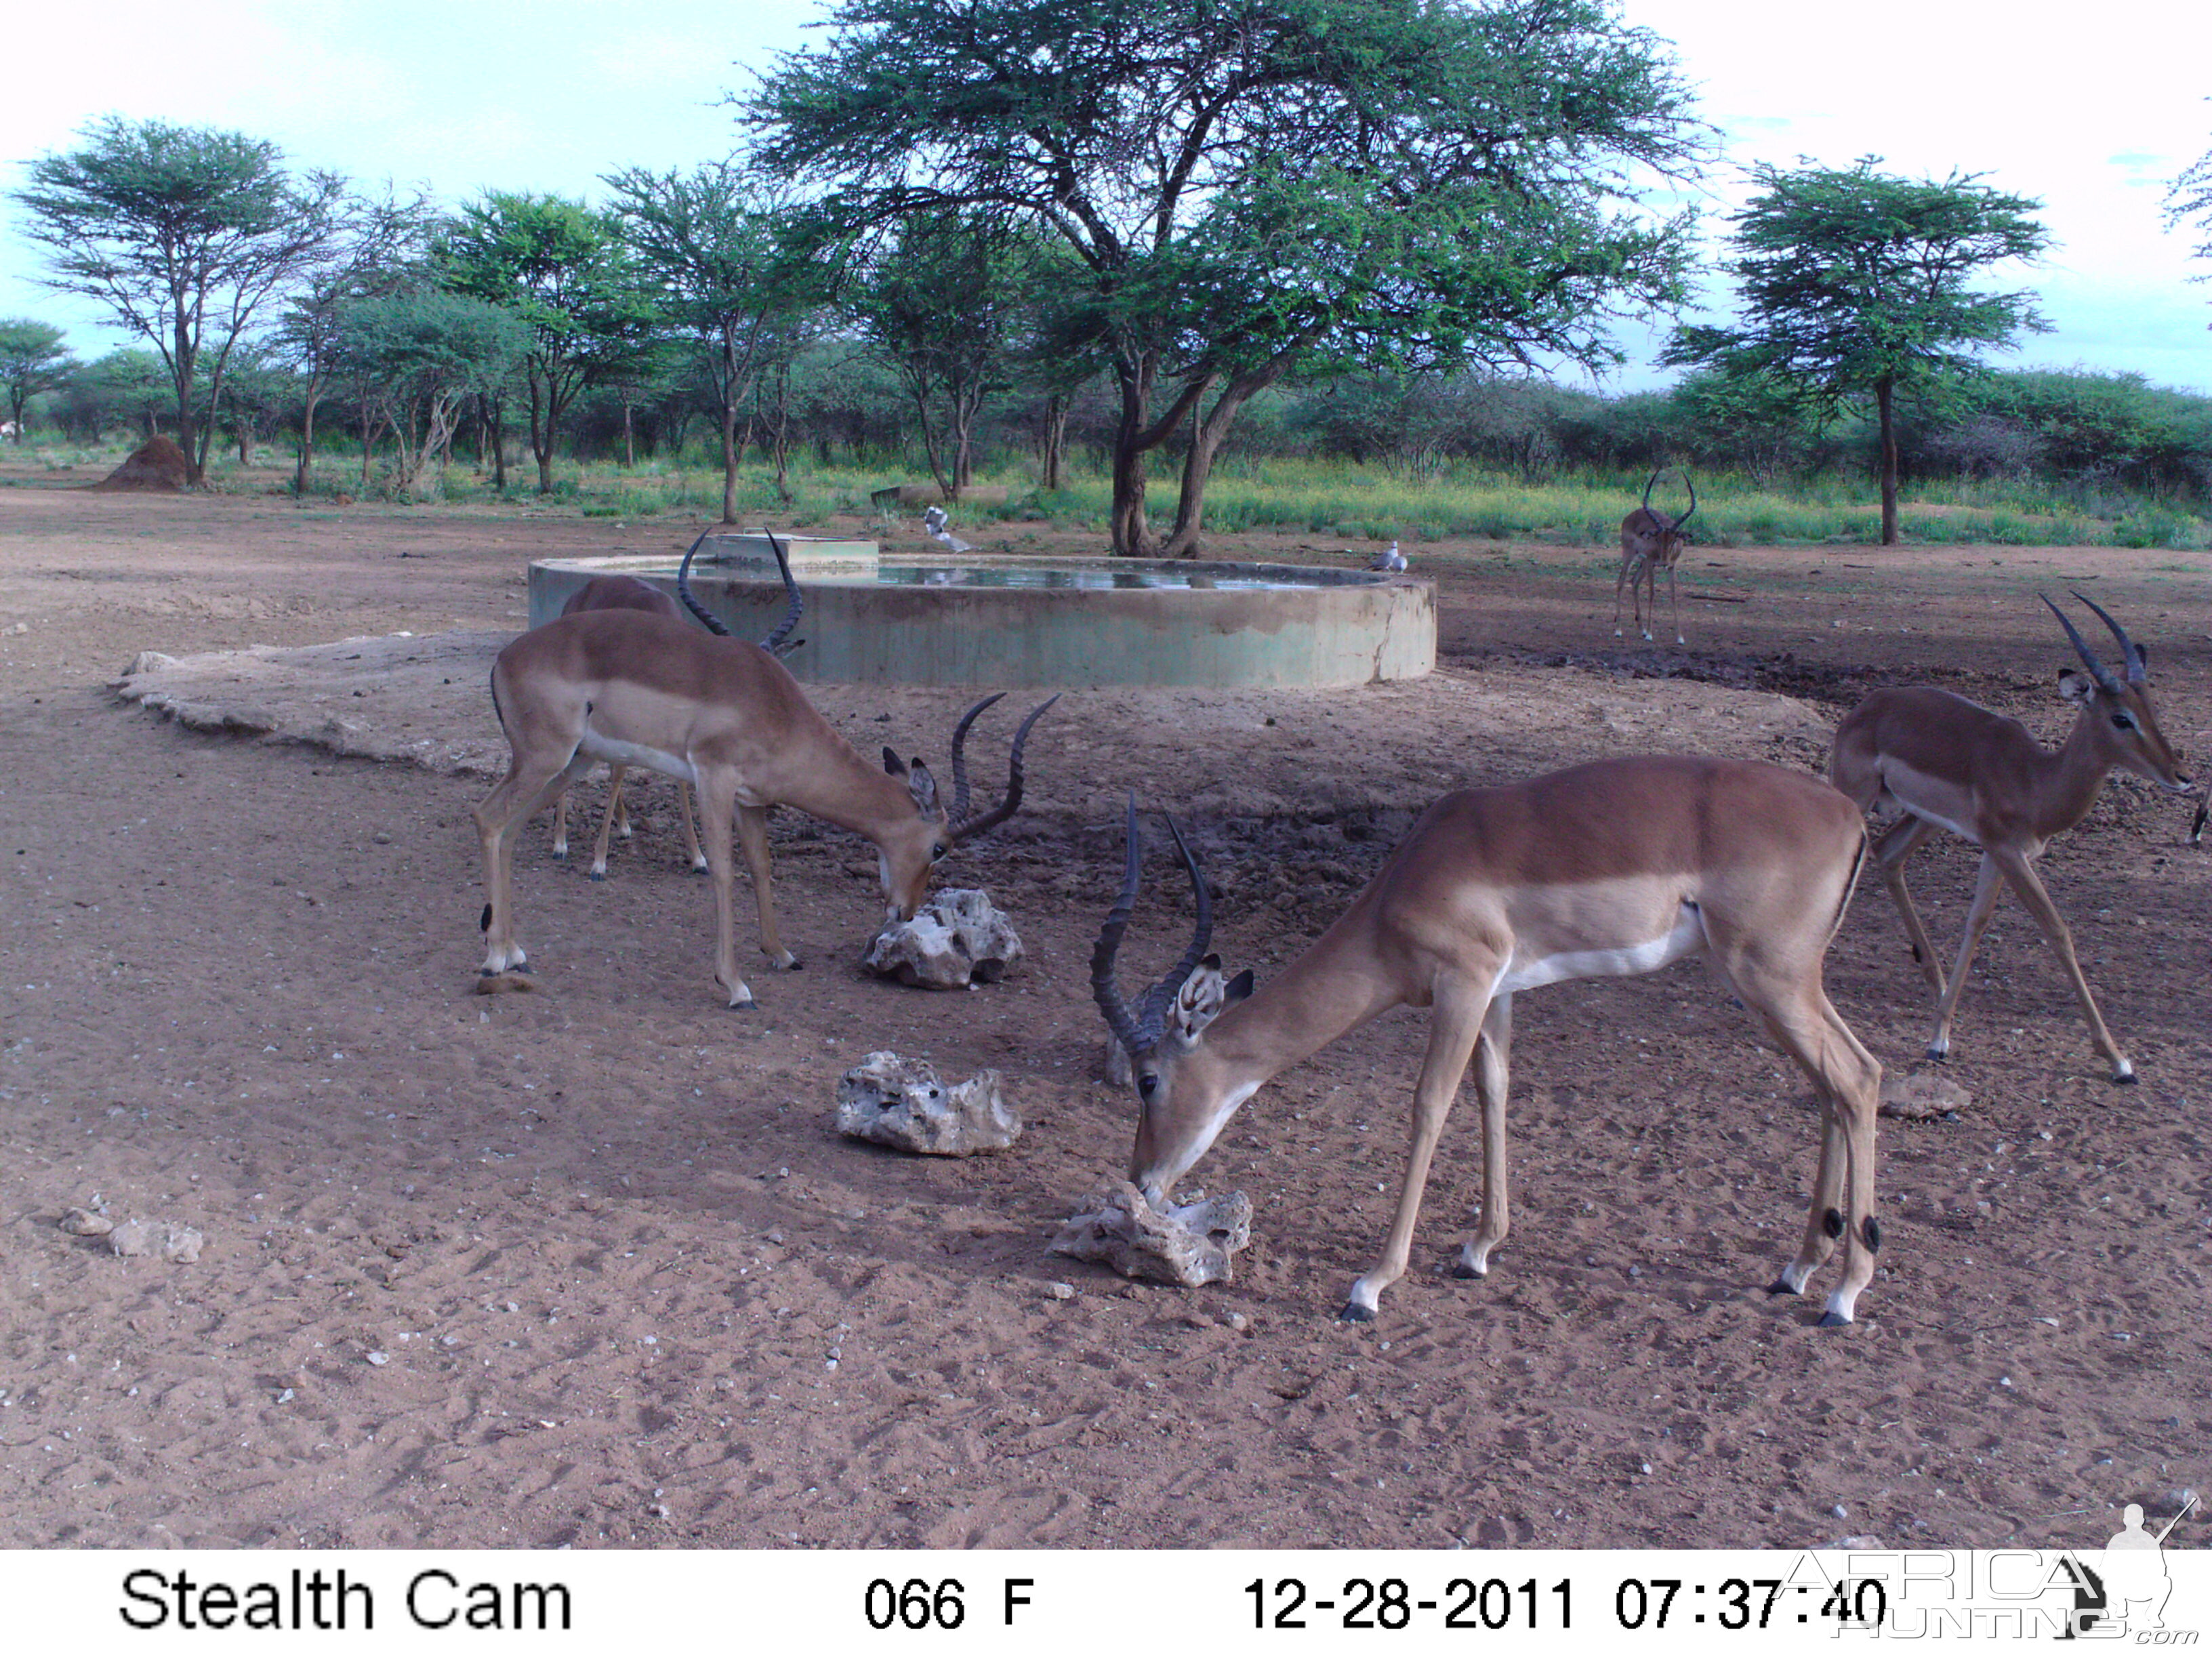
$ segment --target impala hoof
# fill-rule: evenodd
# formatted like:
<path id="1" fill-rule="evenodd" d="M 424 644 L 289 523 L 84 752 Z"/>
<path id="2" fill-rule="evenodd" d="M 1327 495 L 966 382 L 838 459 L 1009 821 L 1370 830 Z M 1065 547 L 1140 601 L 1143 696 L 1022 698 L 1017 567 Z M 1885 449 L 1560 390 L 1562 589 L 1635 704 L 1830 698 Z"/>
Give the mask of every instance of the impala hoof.
<path id="1" fill-rule="evenodd" d="M 1339 1323 L 1364 1324 L 1375 1322 L 1376 1312 L 1355 1302 L 1348 1302 L 1338 1315 Z"/>
<path id="2" fill-rule="evenodd" d="M 1795 1297 L 1802 1293 L 1800 1289 L 1790 1284 L 1786 1279 L 1779 1277 L 1766 1287 L 1765 1293 L 1771 1296 L 1787 1296 Z"/>
<path id="3" fill-rule="evenodd" d="M 1817 1322 L 1816 1328 L 1828 1328 L 1850 1325 L 1854 1322 L 1850 1316 L 1840 1314 L 1832 1309 L 1824 1312 Z"/>
<path id="4" fill-rule="evenodd" d="M 1486 1277 L 1486 1268 L 1477 1267 L 1462 1260 L 1455 1260 L 1449 1267 L 1450 1275 L 1459 1279 L 1475 1279 Z"/>
<path id="5" fill-rule="evenodd" d="M 2111 1080 L 2116 1085 L 2130 1085 L 2137 1084 L 2139 1079 L 2132 1066 L 2124 1062 L 2122 1067 L 2115 1071 Z"/>
<path id="6" fill-rule="evenodd" d="M 1938 1045 L 1931 1044 L 1925 1052 L 1924 1058 L 1932 1062 L 1941 1063 L 1948 1060 L 1948 1044 Z"/>
<path id="7" fill-rule="evenodd" d="M 596 882 L 605 882 L 608 878 L 607 872 L 604 870 L 593 870 L 588 872 L 588 879 Z"/>

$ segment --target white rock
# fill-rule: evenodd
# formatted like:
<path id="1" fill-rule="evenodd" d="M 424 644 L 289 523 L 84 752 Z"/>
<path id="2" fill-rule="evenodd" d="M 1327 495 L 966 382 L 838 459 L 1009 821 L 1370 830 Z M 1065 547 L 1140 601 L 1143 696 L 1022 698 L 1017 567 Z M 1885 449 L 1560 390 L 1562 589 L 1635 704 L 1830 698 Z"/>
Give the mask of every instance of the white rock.
<path id="1" fill-rule="evenodd" d="M 173 1221 L 132 1218 L 113 1228 L 107 1235 L 111 1249 L 117 1256 L 133 1257 L 158 1253 L 171 1262 L 190 1263 L 198 1261 L 205 1240 L 198 1231 Z"/>
<path id="2" fill-rule="evenodd" d="M 112 1231 L 114 1224 L 108 1218 L 81 1206 L 73 1206 L 64 1213 L 58 1223 L 61 1231 L 80 1237 L 97 1237 L 108 1235 Z"/>
<path id="3" fill-rule="evenodd" d="M 125 678 L 173 666 L 178 660 L 175 657 L 159 652 L 149 650 L 138 653 L 124 669 L 119 678 Z M 23 631 L 20 629 L 13 631 Z"/>
<path id="4" fill-rule="evenodd" d="M 835 1125 L 841 1133 L 921 1154 L 963 1157 L 1009 1147 L 1023 1130 L 1019 1115 L 1000 1096 L 999 1073 L 989 1069 L 959 1085 L 943 1085 L 927 1061 L 905 1060 L 890 1051 L 876 1051 L 839 1079 Z"/>
<path id="5" fill-rule="evenodd" d="M 1961 1111 L 1972 1104 L 1972 1093 L 1954 1082 L 1930 1073 L 1886 1073 L 1881 1083 L 1878 1111 L 1881 1115 L 1911 1120 L 1934 1119 L 1948 1112 Z"/>
<path id="6" fill-rule="evenodd" d="M 1191 1287 L 1233 1278 L 1233 1255 L 1249 1243 L 1252 1207 L 1248 1195 L 1238 1190 L 1208 1201 L 1201 1194 L 1186 1204 L 1157 1211 L 1133 1184 L 1124 1182 L 1091 1196 L 1063 1226 L 1050 1247 L 1054 1252 L 1081 1259 L 1103 1261 L 1127 1277 Z"/>
<path id="7" fill-rule="evenodd" d="M 871 942 L 863 957 L 864 969 L 906 984 L 935 989 L 958 989 L 1000 979 L 1019 963 L 1024 950 L 1018 935 L 982 890 L 945 890 L 920 908 L 913 921 L 890 924 Z"/>

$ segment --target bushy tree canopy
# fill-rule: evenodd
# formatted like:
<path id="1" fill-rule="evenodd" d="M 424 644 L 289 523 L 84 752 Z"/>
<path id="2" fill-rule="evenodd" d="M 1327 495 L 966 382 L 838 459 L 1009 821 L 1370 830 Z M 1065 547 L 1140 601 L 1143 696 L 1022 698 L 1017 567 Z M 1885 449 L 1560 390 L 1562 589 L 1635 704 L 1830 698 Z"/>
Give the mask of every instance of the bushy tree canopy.
<path id="1" fill-rule="evenodd" d="M 1893 399 L 1897 390 L 1978 370 L 1982 351 L 2008 345 L 2021 330 L 2043 328 L 2027 292 L 1989 292 L 1971 286 L 1989 266 L 2036 257 L 2051 238 L 2030 216 L 2041 204 L 1982 186 L 1976 174 L 1916 181 L 1877 173 L 1878 157 L 1864 157 L 1847 170 L 1809 166 L 1790 173 L 1763 163 L 1752 169 L 1757 192 L 1732 219 L 1734 256 L 1724 267 L 1740 285 L 1742 325 L 1680 329 L 1663 357 L 1669 363 L 1712 366 L 1732 378 L 1790 386 L 1831 408 L 1844 398 L 1870 394 L 1875 400 L 1882 435 L 1883 543 L 1895 542 L 1897 465 Z"/>
<path id="2" fill-rule="evenodd" d="M 844 0 L 826 47 L 786 57 L 745 107 L 763 167 L 823 188 L 828 210 L 850 224 L 985 206 L 1027 218 L 1064 240 L 1083 261 L 1090 331 L 1103 343 L 1121 393 L 1112 533 L 1118 551 L 1147 551 L 1144 457 L 1192 422 L 1177 526 L 1166 550 L 1190 550 L 1210 458 L 1243 403 L 1300 363 L 1317 357 L 1365 366 L 1608 356 L 1603 325 L 1617 309 L 1670 301 L 1679 291 L 1682 229 L 1629 210 L 1641 173 L 1686 167 L 1703 152 L 1686 91 L 1664 46 L 1599 0 L 1016 0 L 946 6 L 941 0 Z"/>

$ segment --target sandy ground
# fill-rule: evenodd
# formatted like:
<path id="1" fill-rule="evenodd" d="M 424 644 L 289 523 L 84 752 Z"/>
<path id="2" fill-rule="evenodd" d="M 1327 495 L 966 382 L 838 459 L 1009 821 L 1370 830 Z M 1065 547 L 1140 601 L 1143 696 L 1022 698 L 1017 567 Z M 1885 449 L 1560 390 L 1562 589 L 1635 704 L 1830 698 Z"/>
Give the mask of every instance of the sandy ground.
<path id="1" fill-rule="evenodd" d="M 2042 864 L 2142 1087 L 2108 1085 L 2057 966 L 2016 908 L 1999 911 L 1944 1069 L 1973 1099 L 1954 1120 L 1881 1124 L 1884 1268 L 1848 1330 L 1815 1330 L 1818 1304 L 1759 1293 L 1796 1243 L 1814 1154 L 1809 1096 L 1695 964 L 1520 1000 L 1512 1109 L 1516 1225 L 1485 1282 L 1444 1276 L 1480 1186 L 1471 1111 L 1448 1131 L 1409 1273 L 1365 1328 L 1333 1317 L 1384 1231 L 1425 1020 L 1400 1010 L 1283 1077 L 1244 1109 L 1193 1179 L 1251 1194 L 1256 1232 L 1233 1284 L 1192 1292 L 1133 1284 L 1045 1251 L 1058 1223 L 1127 1156 L 1133 1102 L 1095 1081 L 1100 1031 L 1083 966 L 1118 872 L 1114 807 L 1127 788 L 1194 822 L 1221 895 L 1218 947 L 1265 979 L 1317 934 L 1435 793 L 1601 754 L 1689 749 L 1819 765 L 1834 716 L 1873 684 L 1935 679 L 2058 735 L 2063 641 L 2033 594 L 2081 586 L 2148 643 L 2168 734 L 2200 756 L 2212 736 L 2212 558 L 2106 550 L 1692 550 L 1684 652 L 1615 641 L 1606 551 L 1472 543 L 1408 548 L 1441 585 L 1444 667 L 1423 684 L 1304 696 L 1072 693 L 1032 745 L 1032 811 L 953 860 L 946 882 L 988 886 L 1030 945 L 1023 973 L 952 997 L 864 981 L 854 964 L 878 913 L 872 853 L 848 836 L 778 814 L 778 904 L 807 972 L 755 976 L 759 1012 L 729 1013 L 712 982 L 708 891 L 682 871 L 671 793 L 657 783 L 604 886 L 526 841 L 517 903 L 544 988 L 535 996 L 472 996 L 481 883 L 469 811 L 504 757 L 481 665 L 521 617 L 525 557 L 678 546 L 682 523 L 90 495 L 0 487 L 0 1545 L 1710 1546 L 2100 1544 L 2128 1500 L 2160 1517 L 2209 1483 L 2207 852 L 2184 844 L 2188 808 L 2123 780 Z M 836 1075 L 879 1047 L 927 1057 L 951 1077 L 997 1066 L 1029 1127 L 1012 1152 L 966 1162 L 919 1160 L 838 1139 L 829 1123 Z M 1887 1066 L 1913 1070 L 1929 1015 L 1892 910 L 1863 891 L 1830 958 L 1831 994 Z M 940 753 L 957 694 L 820 687 L 817 701 L 859 741 Z M 199 1260 L 124 1259 L 57 1223 L 91 1204 L 202 1231 Z M 1187 896 L 1158 858 L 1127 976 L 1181 949 Z M 1953 844 L 1915 866 L 1938 939 L 1956 938 L 1972 855 Z M 137 652 L 245 653 L 132 682 L 150 712 L 109 687 Z M 1226 556 L 1342 559 L 1310 537 L 1222 539 Z M 1087 538 L 1019 529 L 981 539 L 1006 551 L 1088 551 Z"/>

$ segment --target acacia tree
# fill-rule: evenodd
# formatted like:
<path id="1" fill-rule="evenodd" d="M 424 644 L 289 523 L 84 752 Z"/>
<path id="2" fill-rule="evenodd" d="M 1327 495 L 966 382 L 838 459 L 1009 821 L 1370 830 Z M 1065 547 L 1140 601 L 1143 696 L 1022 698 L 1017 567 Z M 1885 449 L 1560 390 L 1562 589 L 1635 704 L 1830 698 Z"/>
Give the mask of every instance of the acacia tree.
<path id="1" fill-rule="evenodd" d="M 1898 461 L 1893 401 L 1899 389 L 1933 388 L 1981 372 L 1980 350 L 2008 348 L 2018 332 L 2046 329 L 2028 292 L 1986 292 L 1969 286 L 1989 266 L 2037 257 L 2051 242 L 2047 231 L 2030 216 L 2042 204 L 1984 187 L 1977 175 L 1952 174 L 1942 181 L 1899 179 L 1875 172 L 1881 157 L 1863 157 L 1848 170 L 1809 167 L 1789 173 L 1763 163 L 1752 169 L 1758 191 L 1733 218 L 1735 257 L 1723 266 L 1741 286 L 1742 326 L 1680 328 L 1662 357 L 1669 365 L 1708 365 L 1735 379 L 1773 381 L 1796 389 L 1830 416 L 1847 399 L 1872 397 L 1880 428 L 1882 544 L 1896 544 Z"/>
<path id="2" fill-rule="evenodd" d="M 501 307 L 467 295 L 428 291 L 346 301 L 337 311 L 337 356 L 353 371 L 394 441 L 398 459 L 394 493 L 417 499 L 434 497 L 441 490 L 444 459 L 468 400 L 504 380 L 532 346 L 532 332 L 521 320 Z"/>
<path id="3" fill-rule="evenodd" d="M 1176 526 L 1158 551 L 1193 552 L 1213 455 L 1246 402 L 1297 366 L 1506 362 L 1552 353 L 1589 364 L 1614 360 L 1603 332 L 1610 311 L 1672 301 L 1680 293 L 1682 228 L 1624 210 L 1645 172 L 1683 172 L 1703 156 L 1705 137 L 1666 48 L 1600 0 L 1018 0 L 951 7 L 935 0 L 842 0 L 825 46 L 785 56 L 743 108 L 762 169 L 823 188 L 825 209 L 854 227 L 981 206 L 1026 220 L 1066 242 L 1080 261 L 1088 343 L 1109 362 L 1121 398 L 1113 458 L 1112 544 L 1121 554 L 1156 551 L 1146 511 L 1147 456 L 1188 431 Z"/>
<path id="4" fill-rule="evenodd" d="M 802 319 L 821 303 L 828 288 L 823 264 L 808 257 L 807 239 L 794 234 L 793 213 L 784 194 L 720 163 L 704 166 L 688 175 L 632 168 L 604 178 L 614 193 L 611 208 L 665 317 L 702 345 L 719 409 L 723 464 L 722 523 L 734 523 L 741 412 L 760 401 L 762 380 L 781 361 L 786 381 L 792 342 L 805 337 Z"/>
<path id="5" fill-rule="evenodd" d="M 558 196 L 489 192 L 481 202 L 468 205 L 437 240 L 434 254 L 448 285 L 456 291 L 507 307 L 530 326 L 533 343 L 522 364 L 529 397 L 531 441 L 543 495 L 552 490 L 552 458 L 562 418 L 579 392 L 623 370 L 630 356 L 648 345 L 656 319 L 624 247 L 616 218 Z"/>
<path id="6" fill-rule="evenodd" d="M 32 397 L 64 386 L 81 367 L 64 344 L 64 331 L 31 318 L 0 318 L 0 390 L 5 392 L 18 446 L 25 441 L 26 405 Z"/>
<path id="7" fill-rule="evenodd" d="M 2202 239 L 2191 251 L 2196 258 L 2212 263 L 2212 150 L 2209 150 L 2174 179 L 2165 202 L 2166 223 L 2170 230 L 2192 222 Z M 2212 271 L 2193 280 L 2212 282 Z"/>
<path id="8" fill-rule="evenodd" d="M 988 397 L 1013 384 L 1018 331 L 1026 319 L 1038 265 L 1030 243 L 1002 217 L 973 213 L 912 217 L 899 225 L 861 276 L 848 303 L 877 357 L 896 374 L 916 409 L 930 471 L 949 501 L 972 481 L 973 439 L 977 418 Z"/>
<path id="9" fill-rule="evenodd" d="M 295 495 L 306 495 L 313 468 L 316 414 L 338 368 L 338 314 L 343 305 L 362 299 L 387 296 L 418 284 L 434 216 L 428 200 L 421 191 L 404 199 L 388 186 L 380 198 L 349 198 L 334 218 L 332 236 L 300 282 L 274 332 L 277 348 L 304 379 L 301 390 L 301 426 L 294 483 Z"/>
<path id="10" fill-rule="evenodd" d="M 203 482 L 211 428 L 201 413 L 216 404 L 229 356 L 258 311 L 283 292 L 319 254 L 329 235 L 344 184 L 334 173 L 308 172 L 296 181 L 284 172 L 277 146 L 240 133 L 109 116 L 84 131 L 81 149 L 42 156 L 27 166 L 29 185 L 14 195 L 27 214 L 26 236 L 48 252 L 47 287 L 99 301 L 128 329 L 147 338 L 162 356 L 176 399 L 179 438 L 194 485 Z"/>

